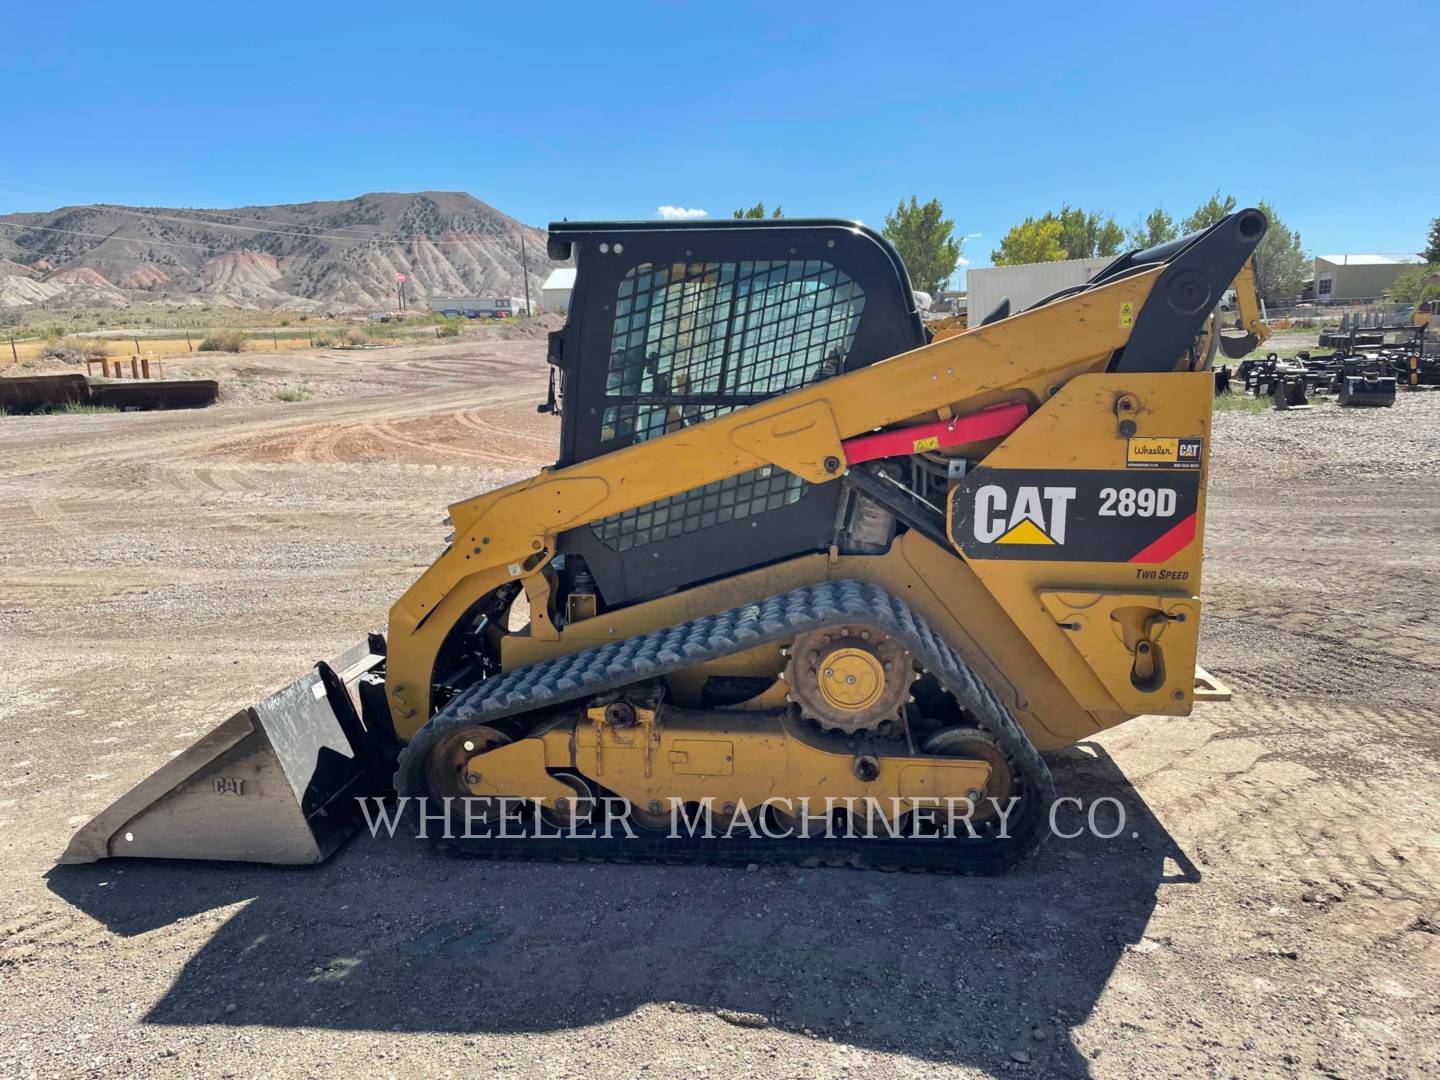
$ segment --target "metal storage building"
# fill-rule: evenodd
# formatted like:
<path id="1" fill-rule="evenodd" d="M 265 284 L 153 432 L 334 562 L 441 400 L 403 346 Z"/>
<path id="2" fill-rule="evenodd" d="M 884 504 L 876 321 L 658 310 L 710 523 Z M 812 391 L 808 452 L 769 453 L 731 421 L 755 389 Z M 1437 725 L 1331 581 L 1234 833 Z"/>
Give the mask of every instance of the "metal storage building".
<path id="1" fill-rule="evenodd" d="M 554 270 L 546 279 L 541 290 L 543 307 L 548 312 L 560 312 L 568 310 L 572 293 L 576 278 L 576 269 L 572 267 L 562 267 Z"/>
<path id="2" fill-rule="evenodd" d="M 1016 313 L 1059 290 L 1088 282 L 1097 272 L 1115 260 L 1113 256 L 968 269 L 966 276 L 968 296 L 968 316 L 971 326 L 979 325 L 1004 298 L 1008 297 L 1011 303 L 1011 314 Z"/>
<path id="3" fill-rule="evenodd" d="M 1351 254 L 1341 255 L 1317 256 L 1314 260 L 1314 299 L 1319 303 L 1367 301 L 1379 298 L 1408 267 L 1424 262 L 1420 257 L 1411 255 Z"/>

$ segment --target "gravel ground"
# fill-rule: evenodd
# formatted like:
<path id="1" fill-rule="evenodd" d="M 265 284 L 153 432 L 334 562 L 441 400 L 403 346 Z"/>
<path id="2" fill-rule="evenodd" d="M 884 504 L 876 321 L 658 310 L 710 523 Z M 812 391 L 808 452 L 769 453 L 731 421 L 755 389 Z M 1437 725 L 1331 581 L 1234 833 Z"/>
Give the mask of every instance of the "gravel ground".
<path id="1" fill-rule="evenodd" d="M 1200 707 L 1190 719 L 1143 718 L 1051 758 L 1061 793 L 1120 798 L 1130 819 L 1122 839 L 1054 842 L 1016 872 L 995 881 L 823 870 L 497 864 L 451 859 L 416 845 L 355 840 L 319 869 L 128 863 L 56 869 L 53 861 L 75 827 L 222 716 L 383 624 L 387 605 L 441 549 L 446 504 L 552 461 L 556 421 L 533 412 L 544 391 L 543 341 L 497 341 L 357 353 L 216 358 L 232 398 L 206 413 L 0 418 L 0 644 L 9 678 L 0 723 L 0 1075 L 239 1075 L 782 1076 L 1414 1076 L 1440 1071 L 1440 845 L 1435 828 L 1440 776 L 1440 631 L 1435 620 L 1440 394 L 1403 395 L 1394 409 L 1217 416 L 1210 504 L 1203 663 L 1236 688 L 1234 702 Z M 280 403 L 274 391 L 299 379 L 315 390 L 309 401 Z"/>

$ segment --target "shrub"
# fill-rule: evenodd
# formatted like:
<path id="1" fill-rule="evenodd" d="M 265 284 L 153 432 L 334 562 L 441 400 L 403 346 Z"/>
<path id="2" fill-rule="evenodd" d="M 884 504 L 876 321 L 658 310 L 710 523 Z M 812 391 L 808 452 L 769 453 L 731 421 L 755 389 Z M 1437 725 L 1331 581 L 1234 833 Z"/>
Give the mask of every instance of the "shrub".
<path id="1" fill-rule="evenodd" d="M 49 342 L 41 348 L 41 357 L 74 364 L 83 363 L 88 356 L 103 356 L 108 353 L 105 343 L 97 340 L 80 338 L 64 338 Z"/>
<path id="2" fill-rule="evenodd" d="M 1419 304 L 1433 297 L 1440 297 L 1440 263 L 1414 265 L 1401 273 L 1386 292 L 1387 297 L 1403 303 Z"/>
<path id="3" fill-rule="evenodd" d="M 357 346 L 365 344 L 368 338 L 364 330 L 357 328 L 350 328 L 345 332 L 344 339 L 346 345 L 351 346 Z"/>
<path id="4" fill-rule="evenodd" d="M 315 334 L 312 339 L 315 347 L 324 348 L 334 347 L 336 343 L 335 338 L 329 334 Z"/>
<path id="5" fill-rule="evenodd" d="M 198 351 L 205 352 L 224 351 L 234 353 L 239 353 L 245 348 L 246 338 L 243 332 L 236 330 L 224 330 L 211 333 L 204 338 L 197 347 Z"/>
<path id="6" fill-rule="evenodd" d="M 302 401 L 308 399 L 310 395 L 310 391 L 306 386 L 293 387 L 295 388 L 288 387 L 282 388 L 276 392 L 276 396 L 280 401 L 289 403 Z"/>
<path id="7" fill-rule="evenodd" d="M 463 320 L 457 317 L 455 318 L 443 318 L 437 324 L 436 332 L 438 337 L 459 337 L 463 324 Z"/>

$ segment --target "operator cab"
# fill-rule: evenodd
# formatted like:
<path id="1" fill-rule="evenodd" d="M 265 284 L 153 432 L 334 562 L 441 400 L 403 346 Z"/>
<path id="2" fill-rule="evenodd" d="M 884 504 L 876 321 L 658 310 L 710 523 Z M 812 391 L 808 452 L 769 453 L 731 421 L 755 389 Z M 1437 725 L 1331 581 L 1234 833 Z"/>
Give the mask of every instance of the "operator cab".
<path id="1" fill-rule="evenodd" d="M 905 267 L 889 241 L 859 223 L 832 219 L 726 219 L 706 222 L 551 223 L 549 253 L 553 259 L 576 258 L 577 275 L 566 327 L 550 337 L 549 360 L 560 376 L 561 467 L 667 434 L 769 398 L 922 346 L 928 342 Z M 812 486 L 790 472 L 767 466 L 563 533 L 558 550 L 583 557 L 609 604 L 625 603 L 827 546 L 834 534 L 841 485 Z"/>

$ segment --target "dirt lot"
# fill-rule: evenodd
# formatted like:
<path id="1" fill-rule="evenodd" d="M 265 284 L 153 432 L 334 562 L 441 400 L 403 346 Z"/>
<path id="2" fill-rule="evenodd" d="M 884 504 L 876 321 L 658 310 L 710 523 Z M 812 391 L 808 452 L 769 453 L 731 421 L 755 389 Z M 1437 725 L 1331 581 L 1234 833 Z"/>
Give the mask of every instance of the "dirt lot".
<path id="1" fill-rule="evenodd" d="M 1235 700 L 1184 719 L 1143 719 L 1051 759 L 1061 792 L 1122 799 L 1135 837 L 1053 843 L 1011 876 L 991 881 L 815 869 L 742 871 L 590 865 L 498 865 L 448 858 L 418 845 L 357 840 L 318 870 L 137 863 L 53 869 L 72 829 L 225 714 L 358 640 L 444 543 L 444 506 L 552 460 L 557 422 L 534 412 L 546 379 L 539 341 L 501 341 L 363 352 L 203 359 L 226 380 L 223 403 L 202 413 L 0 417 L 0 648 L 9 685 L 0 706 L 0 1075 L 492 1074 L 519 1076 L 967 1075 L 1405 1076 L 1440 1072 L 1440 626 L 1433 614 L 1440 582 L 1440 394 L 1404 395 L 1393 410 L 1220 416 L 1216 424 L 1203 663 L 1235 687 Z M 310 398 L 282 403 L 276 392 L 298 384 Z"/>

